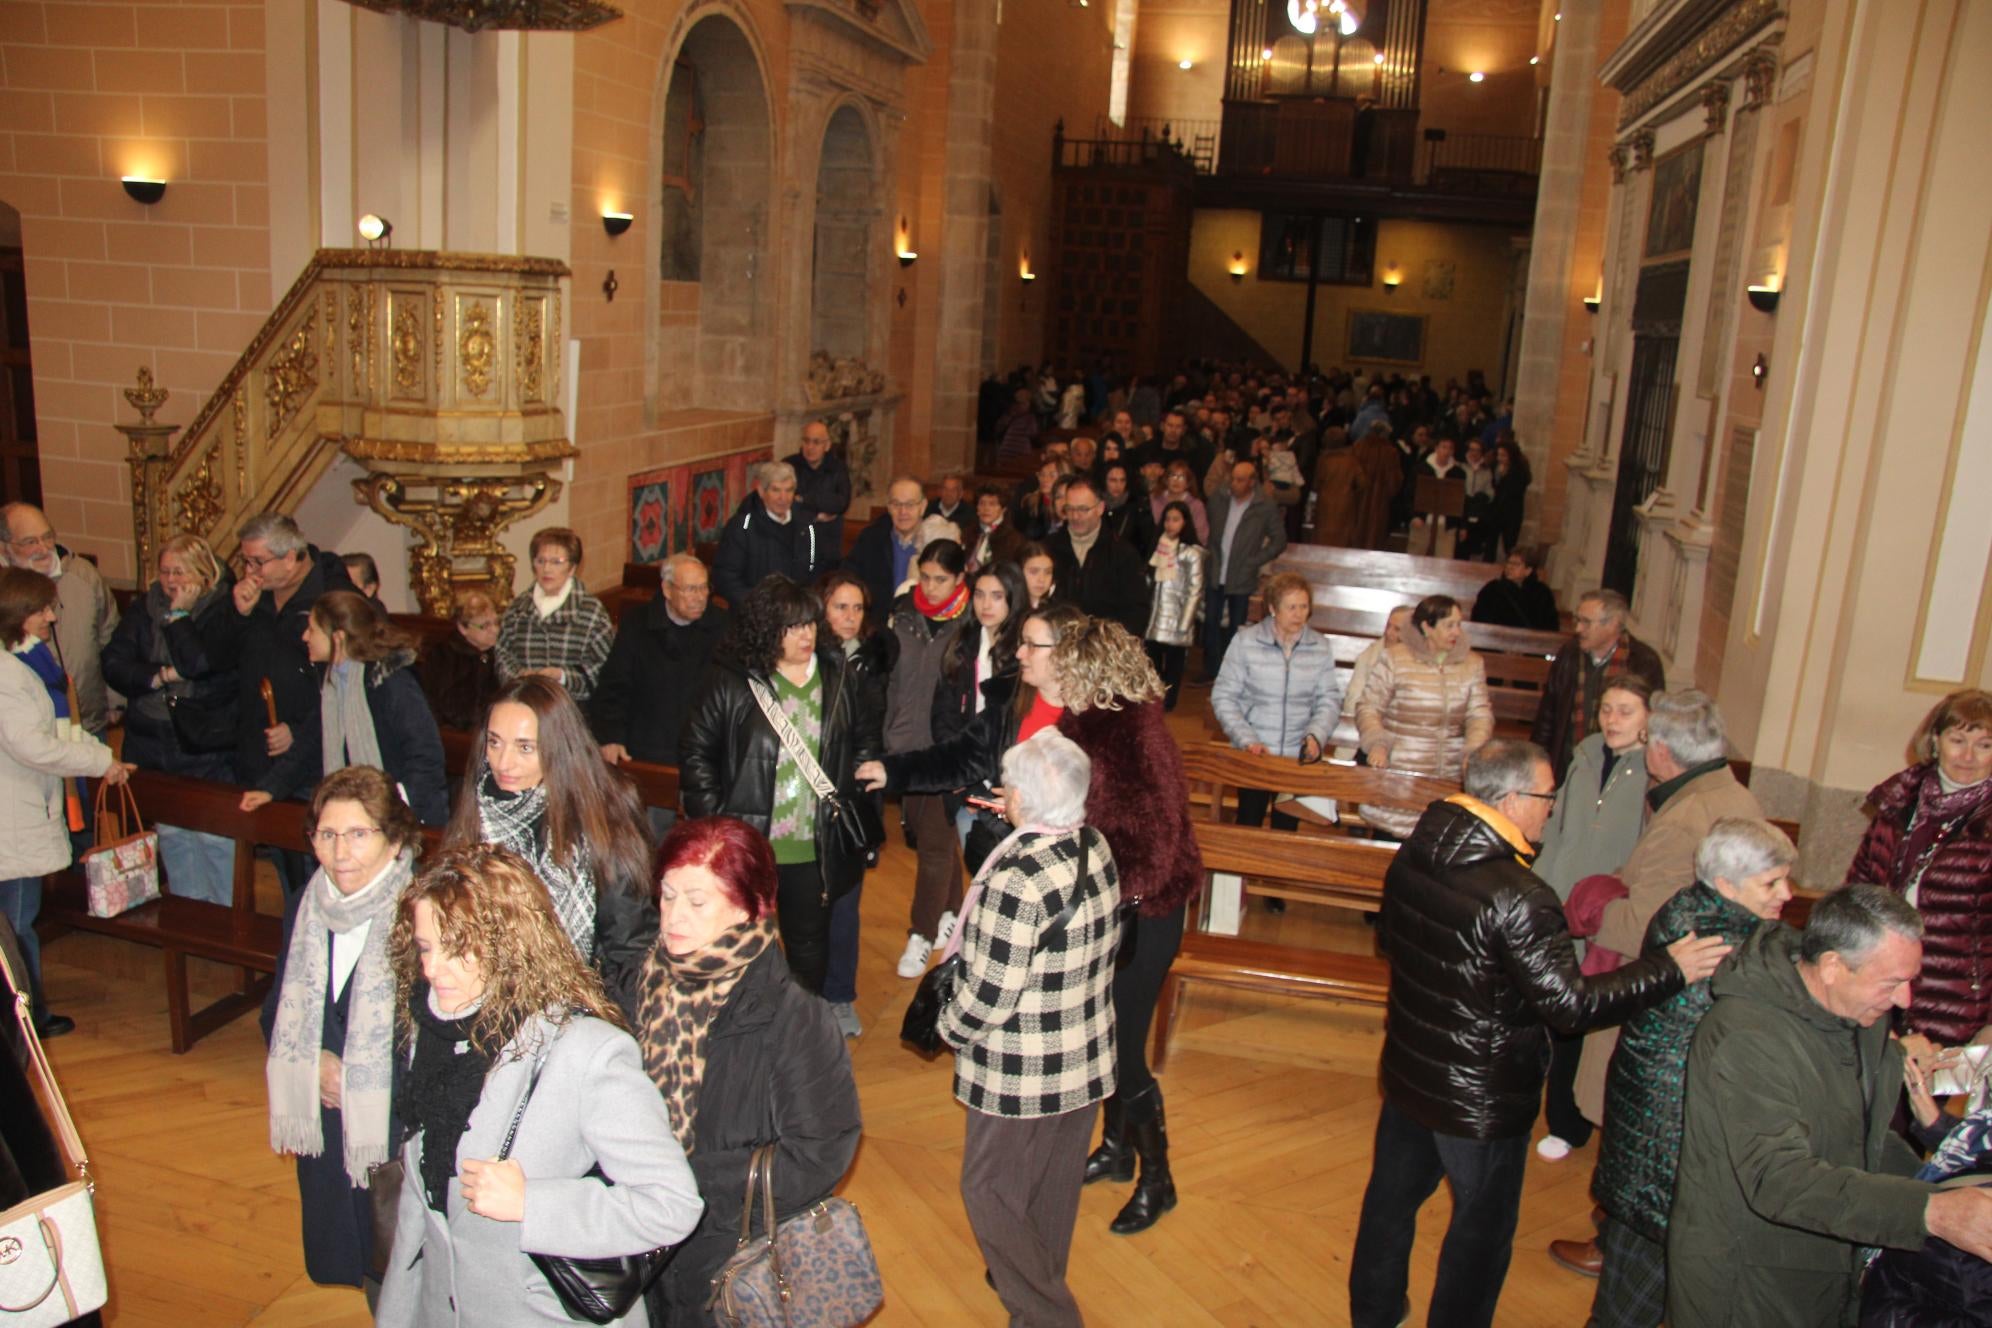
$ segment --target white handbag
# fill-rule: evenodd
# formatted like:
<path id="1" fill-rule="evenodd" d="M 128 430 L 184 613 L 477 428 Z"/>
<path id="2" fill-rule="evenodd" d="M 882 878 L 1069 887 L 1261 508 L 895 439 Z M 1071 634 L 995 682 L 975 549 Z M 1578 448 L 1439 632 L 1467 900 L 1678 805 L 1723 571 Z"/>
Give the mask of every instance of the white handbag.
<path id="1" fill-rule="evenodd" d="M 106 1304 L 108 1289 L 93 1208 L 93 1187 L 83 1146 L 33 1024 L 26 984 L 10 957 L 10 946 L 0 945 L 0 964 L 15 994 L 13 1014 L 29 1056 L 24 1069 L 67 1180 L 24 1200 L 0 1215 L 0 1328 L 33 1328 L 64 1324 Z M 19 1121 L 10 1121 L 9 1129 L 24 1128 Z M 0 1040 L 0 1056 L 7 1053 Z"/>

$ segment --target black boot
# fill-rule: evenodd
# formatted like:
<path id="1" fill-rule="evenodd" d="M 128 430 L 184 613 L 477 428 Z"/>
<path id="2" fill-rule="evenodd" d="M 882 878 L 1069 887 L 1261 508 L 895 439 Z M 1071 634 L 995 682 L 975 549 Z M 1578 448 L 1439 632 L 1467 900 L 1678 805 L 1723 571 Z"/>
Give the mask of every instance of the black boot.
<path id="1" fill-rule="evenodd" d="M 1105 1179 L 1121 1182 L 1132 1181 L 1135 1173 L 1135 1156 L 1128 1143 L 1126 1115 L 1119 1094 L 1114 1094 L 1103 1101 L 1103 1125 L 1100 1145 L 1087 1157 L 1082 1184 L 1088 1184 Z"/>
<path id="2" fill-rule="evenodd" d="M 1177 1197 L 1169 1167 L 1166 1130 L 1159 1084 L 1155 1084 L 1127 1104 L 1128 1130 L 1134 1149 L 1140 1159 L 1140 1175 L 1133 1194 L 1109 1228 L 1116 1234 L 1133 1234 L 1146 1230 L 1177 1204 Z"/>

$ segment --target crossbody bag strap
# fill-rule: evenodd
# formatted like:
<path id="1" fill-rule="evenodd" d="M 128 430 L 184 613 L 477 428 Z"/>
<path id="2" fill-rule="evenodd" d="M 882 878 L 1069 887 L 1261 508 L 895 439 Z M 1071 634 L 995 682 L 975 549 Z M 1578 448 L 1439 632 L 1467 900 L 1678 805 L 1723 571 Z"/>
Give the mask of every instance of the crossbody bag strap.
<path id="1" fill-rule="evenodd" d="M 757 703 L 783 746 L 818 799 L 828 799 L 835 794 L 835 786 L 828 778 L 815 757 L 766 688 L 750 677 L 749 687 Z"/>
<path id="2" fill-rule="evenodd" d="M 551 1038 L 548 1045 L 536 1058 L 524 1093 L 515 1111 L 501 1146 L 495 1159 L 501 1161 L 509 1158 L 520 1124 L 542 1074 L 551 1049 Z"/>

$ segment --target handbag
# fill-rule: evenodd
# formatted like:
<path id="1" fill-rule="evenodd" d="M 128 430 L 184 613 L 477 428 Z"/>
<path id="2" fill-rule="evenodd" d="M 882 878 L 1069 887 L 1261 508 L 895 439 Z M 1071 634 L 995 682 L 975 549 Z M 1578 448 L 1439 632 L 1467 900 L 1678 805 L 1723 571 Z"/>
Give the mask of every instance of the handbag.
<path id="1" fill-rule="evenodd" d="M 627 1315 L 678 1250 L 675 1245 L 630 1255 L 600 1258 L 588 1258 L 526 1252 L 571 1318 L 606 1325 Z M 518 1128 L 545 1066 L 545 1052 L 536 1060 L 525 1091 L 495 1159 L 501 1161 L 509 1157 Z M 585 1175 L 610 1183 L 597 1165 Z"/>
<path id="2" fill-rule="evenodd" d="M 372 1246 L 368 1272 L 375 1281 L 384 1282 L 391 1261 L 392 1249 L 397 1231 L 401 1188 L 404 1182 L 404 1164 L 398 1157 L 371 1168 L 368 1178 L 368 1190 L 372 1224 Z"/>
<path id="3" fill-rule="evenodd" d="M 854 1328 L 870 1317 L 883 1302 L 883 1286 L 871 1244 L 856 1207 L 847 1200 L 831 1196 L 778 1224 L 775 1220 L 773 1173 L 776 1144 L 758 1147 L 750 1161 L 737 1248 L 714 1278 L 707 1309 L 725 1328 Z M 757 1239 L 752 1232 L 757 1187 L 763 1232 Z"/>
<path id="4" fill-rule="evenodd" d="M 95 802 L 95 822 L 98 846 L 83 855 L 90 917 L 112 918 L 160 897 L 158 834 L 145 829 L 128 782 L 118 786 L 123 796 L 122 815 L 128 826 L 137 827 L 134 833 L 106 842 L 109 829 L 105 815 L 109 783 L 99 780 Z"/>
<path id="5" fill-rule="evenodd" d="M 9 1328 L 40 1328 L 67 1323 L 106 1304 L 108 1288 L 93 1209 L 93 1187 L 83 1146 L 33 1024 L 28 989 L 5 946 L 0 946 L 0 967 L 12 991 L 17 1035 L 1 1053 L 0 1076 L 5 1082 L 3 1119 L 7 1150 L 22 1167 L 17 1175 L 30 1193 L 0 1215 L 0 1323 Z M 15 1045 L 25 1053 L 18 1061 L 11 1053 Z"/>
<path id="6" fill-rule="evenodd" d="M 865 858 L 884 846 L 886 828 L 874 798 L 840 794 L 767 689 L 757 681 L 749 679 L 750 690 L 776 736 L 819 801 L 819 830 L 826 828 L 854 857 Z"/>
<path id="7" fill-rule="evenodd" d="M 236 716 L 233 706 L 202 705 L 186 695 L 169 695 L 166 702 L 170 723 L 176 740 L 182 751 L 191 754 L 208 754 L 234 750 L 236 746 Z"/>

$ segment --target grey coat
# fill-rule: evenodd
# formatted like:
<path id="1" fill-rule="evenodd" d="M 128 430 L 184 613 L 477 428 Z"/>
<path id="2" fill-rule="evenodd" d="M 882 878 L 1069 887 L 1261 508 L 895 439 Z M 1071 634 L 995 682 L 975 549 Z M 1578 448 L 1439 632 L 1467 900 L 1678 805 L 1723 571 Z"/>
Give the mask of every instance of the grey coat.
<path id="1" fill-rule="evenodd" d="M 404 1174 L 394 1243 L 376 1315 L 379 1327 L 525 1328 L 573 1323 L 525 1251 L 592 1258 L 618 1256 L 678 1243 L 696 1228 L 704 1207 L 690 1168 L 672 1132 L 662 1098 L 643 1070 L 638 1046 L 629 1035 L 596 1018 L 580 1017 L 559 1028 L 536 1016 L 497 1060 L 457 1149 L 458 1159 L 494 1159 L 527 1087 L 533 1063 L 548 1034 L 554 1034 L 542 1075 L 520 1125 L 511 1156 L 527 1175 L 524 1220 L 502 1223 L 470 1213 L 453 1181 L 445 1217 L 428 1206 L 418 1177 L 423 1137 L 415 1134 L 403 1147 Z M 648 1320 L 641 1305 L 619 1323 L 638 1328 Z M 586 1176 L 596 1164 L 613 1184 Z M 506 1058 L 523 1046 L 523 1059 Z"/>
<path id="2" fill-rule="evenodd" d="M 1603 774 L 1606 753 L 1603 733 L 1593 733 L 1578 744 L 1544 832 L 1543 849 L 1533 869 L 1566 903 L 1576 882 L 1594 874 L 1617 874 L 1631 855 L 1646 821 L 1648 780 L 1643 747 L 1622 755 L 1614 764 L 1608 781 Z"/>
<path id="3" fill-rule="evenodd" d="M 1209 583 L 1221 586 L 1226 595 L 1249 595 L 1257 589 L 1261 570 L 1287 547 L 1284 509 L 1257 491 L 1240 520 L 1229 559 L 1224 552 L 1224 535 L 1233 499 L 1228 489 L 1216 491 L 1205 503 L 1211 533 Z"/>
<path id="4" fill-rule="evenodd" d="M 1197 621 L 1202 607 L 1205 573 L 1206 549 L 1194 544 L 1178 543 L 1175 558 L 1176 575 L 1169 580 L 1153 579 L 1151 613 L 1144 639 L 1165 645 L 1187 646 L 1195 643 Z"/>
<path id="5" fill-rule="evenodd" d="M 1290 655 L 1280 647 L 1271 617 L 1240 630 L 1226 653 L 1211 696 L 1212 709 L 1228 740 L 1241 749 L 1255 742 L 1264 743 L 1273 755 L 1298 757 L 1304 736 L 1315 736 L 1324 753 L 1341 714 L 1343 696 L 1332 649 L 1321 634 L 1303 628 Z"/>
<path id="6" fill-rule="evenodd" d="M 58 547 L 62 575 L 56 579 L 58 618 L 54 636 L 62 665 L 75 684 L 81 727 L 93 736 L 101 737 L 107 726 L 109 709 L 123 707 L 124 701 L 108 688 L 99 659 L 115 633 L 119 618 L 115 598 L 95 565 L 88 560 Z"/>

